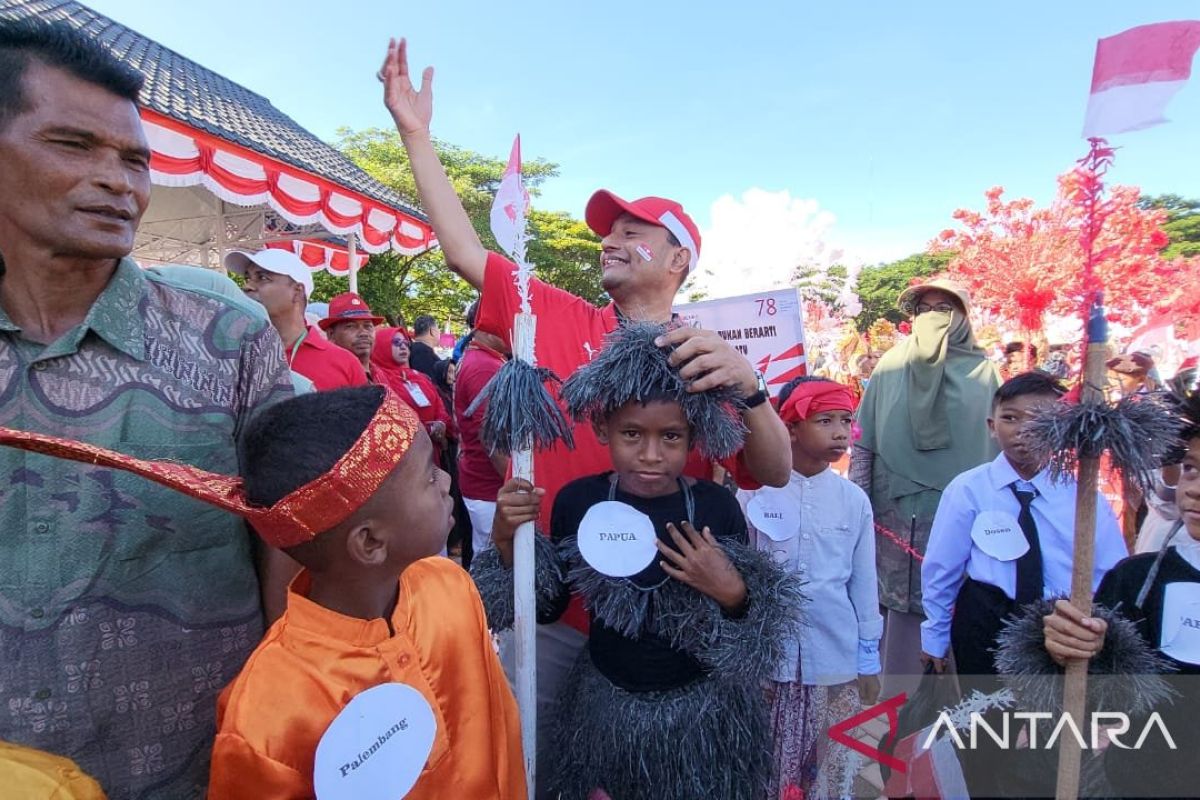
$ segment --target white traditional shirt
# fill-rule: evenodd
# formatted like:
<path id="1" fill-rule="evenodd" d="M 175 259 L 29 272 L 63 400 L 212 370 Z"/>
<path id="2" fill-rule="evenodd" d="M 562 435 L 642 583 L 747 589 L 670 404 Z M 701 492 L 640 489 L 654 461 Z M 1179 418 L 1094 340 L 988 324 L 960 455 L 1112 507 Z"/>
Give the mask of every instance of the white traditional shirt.
<path id="1" fill-rule="evenodd" d="M 1016 557 L 997 558 L 981 549 L 982 528 L 1008 528 L 1016 537 L 1023 537 L 1017 520 L 1021 507 L 1010 486 L 1037 492 L 1030 506 L 1037 530 L 1043 565 L 1043 597 L 1050 598 L 1070 595 L 1077 488 L 1074 480 L 1053 481 L 1045 469 L 1027 482 L 1022 480 L 1003 453 L 992 461 L 958 475 L 944 490 L 934 519 L 921 573 L 925 621 L 921 624 L 922 651 L 941 658 L 949 651 L 953 606 L 966 577 L 1001 588 L 1011 600 L 1016 596 Z M 1116 519 L 1108 501 L 1097 493 L 1095 551 L 1092 586 L 1094 593 L 1105 573 L 1129 554 Z"/>
<path id="2" fill-rule="evenodd" d="M 857 675 L 879 673 L 878 642 L 884 625 L 879 610 L 872 508 L 866 495 L 857 485 L 827 469 L 810 478 L 793 471 L 788 486 L 739 492 L 739 500 L 748 516 L 748 529 L 759 550 L 770 552 L 779 564 L 802 578 L 806 605 L 797 611 L 801 621 L 799 641 L 790 642 L 773 678 L 782 682 L 801 682 L 806 685 L 835 685 L 855 679 Z M 782 528 L 759 519 L 760 524 L 775 531 L 767 534 L 755 524 L 755 497 L 771 501 L 774 508 L 782 509 Z"/>

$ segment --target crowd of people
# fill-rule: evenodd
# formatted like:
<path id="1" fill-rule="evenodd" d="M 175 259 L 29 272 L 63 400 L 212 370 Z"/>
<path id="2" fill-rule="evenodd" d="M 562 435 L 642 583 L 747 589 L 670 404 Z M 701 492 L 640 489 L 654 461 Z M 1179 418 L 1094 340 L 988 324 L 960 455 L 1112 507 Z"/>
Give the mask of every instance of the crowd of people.
<path id="1" fill-rule="evenodd" d="M 575 439 L 537 452 L 536 486 L 513 477 L 508 459 L 483 443 L 488 384 L 512 358 L 511 322 L 521 303 L 509 259 L 485 249 L 443 169 L 431 140 L 432 70 L 413 85 L 403 40 L 391 43 L 378 79 L 448 266 L 480 294 L 467 314 L 468 336 L 447 356 L 434 318 L 389 326 L 357 293 L 338 294 L 315 325 L 304 316 L 314 289 L 309 268 L 287 250 L 230 253 L 223 264 L 242 284 L 198 268 L 141 268 L 129 255 L 150 194 L 149 151 L 136 110 L 142 77 L 88 37 L 56 23 L 0 23 L 0 522 L 0 697 L 0 786 L 13 797 L 312 798 L 330 769 L 345 776 L 388 742 L 382 735 L 352 761 L 331 767 L 318 757 L 327 730 L 354 699 L 389 683 L 413 688 L 434 722 L 428 747 L 383 750 L 414 776 L 403 797 L 484 798 L 793 800 L 853 796 L 859 759 L 828 730 L 884 697 L 913 691 L 922 673 L 957 674 L 963 688 L 993 689 L 1003 627 L 1035 608 L 1037 647 L 1057 664 L 1097 656 L 1121 631 L 1181 673 L 1195 674 L 1197 648 L 1162 635 L 1167 605 L 1200 595 L 1200 411 L 1194 368 L 1170 383 L 1185 432 L 1148 497 L 1122 486 L 1123 516 L 1144 517 L 1140 548 L 1104 496 L 1097 498 L 1095 616 L 1053 599 L 1070 593 L 1077 489 L 1052 477 L 1022 431 L 1064 396 L 1070 356 L 1038 371 L 994 362 L 976 341 L 968 293 L 940 278 L 909 287 L 896 300 L 912 331 L 890 347 L 857 352 L 845 378 L 797 377 L 772 394 L 748 361 L 716 333 L 680 325 L 671 306 L 701 253 L 701 232 L 679 202 L 595 192 L 584 217 L 601 242 L 598 268 L 611 303 L 601 308 L 534 279 L 538 363 L 564 379 L 559 394 Z M 513 542 L 517 527 L 536 524 L 538 750 L 524 754 L 512 688 Z M 1108 363 L 1123 395 L 1162 393 L 1147 355 L 1131 352 Z M 536 786 L 526 786 L 525 756 L 536 759 Z"/>

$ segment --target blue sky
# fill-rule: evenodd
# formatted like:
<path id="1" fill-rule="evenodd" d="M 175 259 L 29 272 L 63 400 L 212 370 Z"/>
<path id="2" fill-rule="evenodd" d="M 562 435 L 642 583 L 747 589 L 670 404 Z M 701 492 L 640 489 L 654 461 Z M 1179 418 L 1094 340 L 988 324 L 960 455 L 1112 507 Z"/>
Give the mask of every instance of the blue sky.
<path id="1" fill-rule="evenodd" d="M 960 206 L 980 207 L 985 189 L 1002 183 L 1012 196 L 1052 197 L 1055 177 L 1087 150 L 1080 134 L 1096 39 L 1147 22 L 1200 17 L 1200 5 L 1193 1 L 952 3 L 672 2 L 451 2 L 195 0 L 84 0 L 88 5 L 264 95 L 303 125 L 326 139 L 341 125 L 359 128 L 390 125 L 374 76 L 390 34 L 408 36 L 414 68 L 436 65 L 434 134 L 449 142 L 497 156 L 506 156 L 514 132 L 521 131 L 526 157 L 541 156 L 560 164 L 561 176 L 548 184 L 537 205 L 581 215 L 588 195 L 600 185 L 630 197 L 659 193 L 682 201 L 706 232 L 719 197 L 738 204 L 749 189 L 788 193 L 792 201 L 807 201 L 791 222 L 863 261 L 899 257 L 922 248 Z M 1168 113 L 1173 123 L 1111 139 L 1121 147 L 1111 179 L 1142 186 L 1144 191 L 1200 195 L 1200 82 L 1199 76 L 1177 96 Z"/>

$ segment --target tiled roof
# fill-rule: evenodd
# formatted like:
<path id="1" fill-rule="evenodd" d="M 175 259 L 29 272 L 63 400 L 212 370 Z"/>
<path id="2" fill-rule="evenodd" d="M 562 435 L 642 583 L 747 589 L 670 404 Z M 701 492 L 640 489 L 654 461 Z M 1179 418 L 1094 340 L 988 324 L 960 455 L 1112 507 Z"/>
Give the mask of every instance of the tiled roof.
<path id="1" fill-rule="evenodd" d="M 265 98 L 73 0 L 0 0 L 0 19 L 20 19 L 35 16 L 47 21 L 65 21 L 90 33 L 124 61 L 147 76 L 141 99 L 144 106 L 192 127 L 320 177 L 424 221 L 426 217 L 389 188 L 368 175 L 332 146 L 320 140 L 278 109 Z"/>

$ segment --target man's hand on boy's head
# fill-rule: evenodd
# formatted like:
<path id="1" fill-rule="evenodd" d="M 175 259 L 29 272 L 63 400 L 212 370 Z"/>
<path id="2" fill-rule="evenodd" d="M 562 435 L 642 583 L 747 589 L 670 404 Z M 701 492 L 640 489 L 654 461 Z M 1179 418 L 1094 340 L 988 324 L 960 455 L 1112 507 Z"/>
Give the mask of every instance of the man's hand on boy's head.
<path id="1" fill-rule="evenodd" d="M 675 346 L 669 360 L 672 365 L 680 368 L 680 377 L 691 382 L 688 387 L 690 392 L 702 392 L 721 386 L 737 387 L 742 396 L 748 397 L 758 390 L 758 379 L 750 362 L 714 331 L 682 326 L 669 331 L 655 341 L 659 347 Z"/>
<path id="2" fill-rule="evenodd" d="M 540 517 L 541 502 L 546 490 L 534 486 L 527 481 L 513 477 L 501 487 L 497 497 L 497 505 L 493 521 L 492 540 L 505 566 L 511 566 L 513 542 L 517 528 L 523 524 L 536 521 Z"/>
<path id="3" fill-rule="evenodd" d="M 680 528 L 668 522 L 667 530 L 678 549 L 674 549 L 659 540 L 655 541 L 658 549 L 665 559 L 659 563 L 667 574 L 715 600 L 727 612 L 736 613 L 744 607 L 747 597 L 747 589 L 741 576 L 712 534 L 709 528 L 705 527 L 702 532 L 697 532 L 691 524 L 685 521 Z"/>
<path id="4" fill-rule="evenodd" d="M 1088 616 L 1065 600 L 1056 601 L 1054 613 L 1043 616 L 1045 645 L 1047 651 L 1060 666 L 1073 659 L 1090 659 L 1099 653 L 1103 645 L 1108 624 L 1104 620 Z"/>

